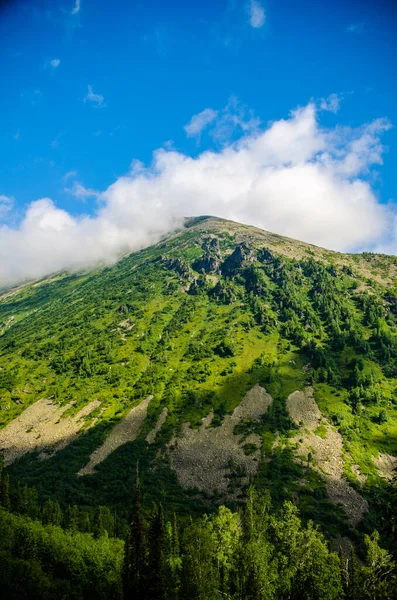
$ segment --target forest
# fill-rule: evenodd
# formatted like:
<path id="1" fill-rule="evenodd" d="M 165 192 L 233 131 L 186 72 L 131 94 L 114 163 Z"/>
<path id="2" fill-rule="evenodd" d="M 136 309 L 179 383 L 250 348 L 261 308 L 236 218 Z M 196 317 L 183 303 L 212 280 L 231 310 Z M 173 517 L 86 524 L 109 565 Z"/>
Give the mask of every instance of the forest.
<path id="1" fill-rule="evenodd" d="M 93 524 L 82 520 L 77 507 L 68 507 L 64 515 L 57 502 L 49 501 L 39 508 L 35 494 L 18 491 L 11 502 L 7 476 L 3 471 L 1 483 L 0 535 L 0 552 L 1 560 L 0 583 L 3 599 L 96 599 L 189 600 L 211 600 L 226 598 L 230 600 L 299 599 L 336 600 L 340 598 L 382 600 L 395 598 L 397 571 L 392 555 L 380 546 L 377 531 L 365 536 L 357 555 L 352 545 L 335 544 L 333 549 L 312 521 L 302 524 L 297 506 L 287 500 L 278 508 L 272 506 L 270 493 L 260 494 L 250 487 L 245 504 L 235 512 L 221 504 L 216 511 L 197 519 L 179 519 L 177 514 L 166 515 L 161 504 L 154 504 L 148 512 L 143 510 L 141 485 L 138 476 L 131 500 L 130 517 L 124 541 L 115 537 L 114 520 L 109 510 L 100 506 Z"/>

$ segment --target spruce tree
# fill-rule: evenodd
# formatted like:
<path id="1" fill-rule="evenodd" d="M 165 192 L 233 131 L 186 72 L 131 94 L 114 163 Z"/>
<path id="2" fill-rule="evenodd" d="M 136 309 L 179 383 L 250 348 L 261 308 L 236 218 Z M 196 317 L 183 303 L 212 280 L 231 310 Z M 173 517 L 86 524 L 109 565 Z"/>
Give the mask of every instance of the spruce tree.
<path id="1" fill-rule="evenodd" d="M 42 522 L 45 524 L 60 525 L 62 521 L 62 511 L 57 500 L 48 499 L 44 505 L 42 509 Z"/>
<path id="2" fill-rule="evenodd" d="M 149 528 L 148 535 L 148 558 L 146 584 L 147 592 L 145 596 L 148 600 L 165 600 L 165 530 L 162 505 L 154 506 Z"/>
<path id="3" fill-rule="evenodd" d="M 79 529 L 80 513 L 79 508 L 75 505 L 72 506 L 68 505 L 65 511 L 64 520 L 64 528 L 72 531 L 73 532 L 77 532 Z"/>
<path id="4" fill-rule="evenodd" d="M 139 600 L 144 599 L 145 585 L 146 548 L 144 528 L 144 523 L 142 513 L 142 498 L 139 477 L 137 472 L 135 495 L 135 501 L 129 534 L 125 545 L 123 575 L 123 582 L 124 600 Z"/>
<path id="5" fill-rule="evenodd" d="M 182 560 L 180 552 L 178 525 L 176 516 L 174 513 L 174 518 L 172 523 L 168 522 L 166 529 L 166 558 L 166 597 L 172 600 L 178 600 L 181 586 L 181 574 Z"/>
<path id="6" fill-rule="evenodd" d="M 10 499 L 9 494 L 9 475 L 3 472 L 2 472 L 1 476 L 0 493 L 0 504 L 4 509 L 9 511 L 11 507 Z"/>

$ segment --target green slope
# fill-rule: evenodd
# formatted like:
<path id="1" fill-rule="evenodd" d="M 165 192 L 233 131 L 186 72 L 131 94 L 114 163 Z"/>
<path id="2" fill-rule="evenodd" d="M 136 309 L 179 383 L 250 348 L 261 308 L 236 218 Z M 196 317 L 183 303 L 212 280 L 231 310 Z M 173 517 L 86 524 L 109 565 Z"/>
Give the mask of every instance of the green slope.
<path id="1" fill-rule="evenodd" d="M 289 417 L 285 401 L 292 392 L 313 385 L 318 406 L 331 425 L 342 435 L 345 476 L 368 501 L 370 510 L 360 528 L 371 528 L 374 524 L 388 535 L 384 506 L 390 487 L 373 462 L 380 454 L 397 457 L 397 258 L 375 254 L 348 255 L 336 253 L 239 224 L 210 217 L 188 219 L 184 228 L 155 245 L 125 257 L 114 266 L 80 274 L 61 274 L 5 292 L 0 297 L 0 426 L 4 427 L 40 398 L 70 406 L 61 418 L 72 416 L 93 400 L 101 403 L 85 422 L 87 430 L 44 462 L 37 452 L 25 454 L 7 468 L 12 477 L 37 488 L 40 500 L 55 498 L 65 505 L 73 503 L 92 511 L 96 505 L 108 505 L 123 517 L 135 480 L 136 464 L 138 460 L 147 503 L 161 499 L 171 510 L 177 509 L 180 514 L 206 510 L 217 498 L 183 488 L 170 464 L 166 446 L 186 421 L 198 428 L 203 417 L 214 411 L 213 427 L 221 424 L 256 383 L 268 389 L 275 402 L 259 424 L 245 423 L 245 434 L 255 431 L 261 436 L 264 450 L 255 482 L 259 489 L 269 488 L 276 504 L 289 497 L 299 503 L 302 516 L 316 519 L 330 535 L 346 529 L 345 513 L 328 499 L 323 476 L 310 465 L 296 460 L 294 438 L 299 428 Z M 98 466 L 95 474 L 78 478 L 77 473 L 118 422 L 151 393 L 154 397 L 137 440 L 119 447 Z M 165 406 L 168 410 L 168 418 L 151 446 L 145 440 Z"/>

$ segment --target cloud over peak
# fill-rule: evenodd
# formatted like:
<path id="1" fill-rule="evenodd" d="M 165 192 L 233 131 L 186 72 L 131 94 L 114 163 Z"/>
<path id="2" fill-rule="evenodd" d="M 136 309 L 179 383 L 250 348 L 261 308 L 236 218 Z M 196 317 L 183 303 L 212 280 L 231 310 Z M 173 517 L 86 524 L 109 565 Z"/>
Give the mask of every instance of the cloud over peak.
<path id="1" fill-rule="evenodd" d="M 286 117 L 263 127 L 242 129 L 240 138 L 226 144 L 219 150 L 206 150 L 194 158 L 172 148 L 155 150 L 151 164 L 146 167 L 138 161 L 133 162 L 130 171 L 100 193 L 83 187 L 78 181 L 69 189 L 78 197 L 99 196 L 95 214 L 75 216 L 59 208 L 47 197 L 31 203 L 18 227 L 0 226 L 0 283 L 12 283 L 27 278 L 36 278 L 61 269 L 75 269 L 99 263 L 110 263 L 126 252 L 135 250 L 157 241 L 187 216 L 210 214 L 254 225 L 277 233 L 341 251 L 353 251 L 360 248 L 375 248 L 381 239 L 390 238 L 389 250 L 397 251 L 397 241 L 392 230 L 394 215 L 389 207 L 379 202 L 369 182 L 372 169 L 382 163 L 383 145 L 380 137 L 391 127 L 387 119 L 379 119 L 357 128 L 339 126 L 328 128 L 321 127 L 319 104 L 313 101 L 305 106 L 297 108 Z M 223 116 L 220 110 L 216 120 Z"/>

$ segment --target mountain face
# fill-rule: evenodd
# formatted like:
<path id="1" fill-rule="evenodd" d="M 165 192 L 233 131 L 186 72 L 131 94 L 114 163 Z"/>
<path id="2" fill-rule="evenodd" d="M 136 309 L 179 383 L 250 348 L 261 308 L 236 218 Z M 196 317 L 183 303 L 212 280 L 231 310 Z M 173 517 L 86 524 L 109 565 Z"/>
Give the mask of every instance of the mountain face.
<path id="1" fill-rule="evenodd" d="M 303 517 L 316 520 L 331 537 L 375 527 L 388 536 L 387 502 L 393 470 L 397 465 L 397 258 L 369 253 L 353 255 L 332 252 L 250 227 L 211 217 L 187 219 L 184 228 L 155 245 L 121 259 L 115 266 L 81 274 L 61 274 L 2 293 L 0 299 L 0 446 L 11 478 L 36 488 L 41 502 L 53 497 L 64 506 L 73 503 L 88 511 L 99 505 L 108 506 L 124 519 L 134 484 L 138 465 L 147 503 L 161 500 L 169 509 L 184 514 L 206 511 L 218 503 L 243 502 L 250 482 L 260 490 L 269 489 L 275 505 L 286 498 L 294 499 Z"/>

